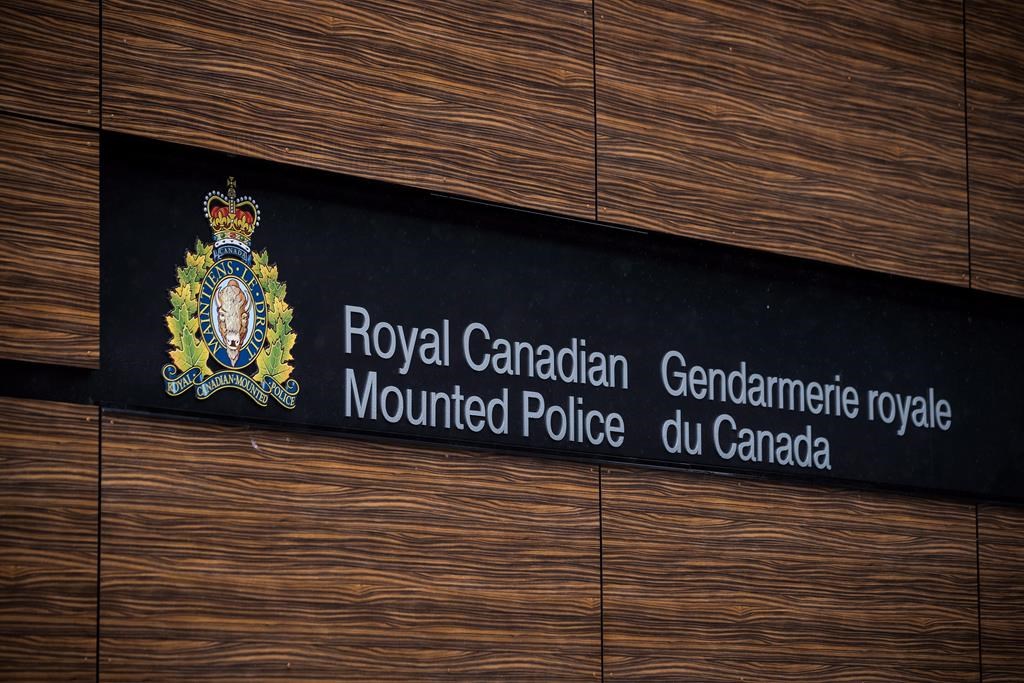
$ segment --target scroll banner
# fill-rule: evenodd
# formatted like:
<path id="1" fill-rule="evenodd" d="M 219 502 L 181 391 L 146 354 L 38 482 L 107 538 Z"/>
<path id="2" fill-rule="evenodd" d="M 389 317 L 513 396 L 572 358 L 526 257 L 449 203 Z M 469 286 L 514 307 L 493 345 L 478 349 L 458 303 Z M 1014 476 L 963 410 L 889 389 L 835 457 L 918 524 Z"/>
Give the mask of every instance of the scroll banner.
<path id="1" fill-rule="evenodd" d="M 203 401 L 222 389 L 229 388 L 237 389 L 248 395 L 261 406 L 266 406 L 271 397 L 285 408 L 294 409 L 299 386 L 295 380 L 289 379 L 283 386 L 270 377 L 264 377 L 260 383 L 249 376 L 235 370 L 227 370 L 215 373 L 204 380 L 200 368 L 193 368 L 182 374 L 172 364 L 166 364 L 162 371 L 166 392 L 175 397 L 194 387 L 196 397 Z"/>

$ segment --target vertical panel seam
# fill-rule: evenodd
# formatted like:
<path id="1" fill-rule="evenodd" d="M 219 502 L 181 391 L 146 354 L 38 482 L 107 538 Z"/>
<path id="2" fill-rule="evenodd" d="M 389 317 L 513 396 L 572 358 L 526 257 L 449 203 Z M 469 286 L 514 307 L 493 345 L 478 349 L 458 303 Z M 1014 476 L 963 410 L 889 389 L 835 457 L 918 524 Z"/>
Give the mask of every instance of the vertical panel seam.
<path id="1" fill-rule="evenodd" d="M 978 669 L 979 675 L 978 679 L 979 683 L 984 679 L 983 667 L 982 619 L 981 614 L 982 605 L 981 600 L 981 582 L 980 559 L 981 546 L 980 539 L 980 505 L 976 503 L 975 508 L 976 553 L 976 582 L 977 604 L 977 622 L 978 644 Z"/>
<path id="2" fill-rule="evenodd" d="M 97 473 L 96 484 L 97 488 L 96 529 L 96 596 L 95 639 L 95 681 L 99 683 L 100 677 L 100 630 L 101 574 L 102 530 L 102 469 L 103 427 L 104 417 L 102 407 L 97 406 L 98 421 L 97 438 Z"/>
<path id="3" fill-rule="evenodd" d="M 105 2 L 100 1 L 99 6 L 98 18 L 99 24 L 98 47 L 98 62 L 99 70 L 97 82 L 98 90 L 98 115 L 97 130 L 103 131 L 103 104 L 104 100 L 103 81 L 103 49 L 104 43 L 103 20 L 103 10 Z"/>
<path id="4" fill-rule="evenodd" d="M 600 629 L 600 678 L 603 682 L 605 678 L 604 649 L 605 624 L 604 621 L 604 578 L 603 561 L 604 557 L 603 546 L 603 466 L 598 466 L 598 486 L 599 540 L 599 609 L 600 617 L 599 621 Z"/>
<path id="5" fill-rule="evenodd" d="M 968 272 L 968 288 L 974 288 L 972 267 L 973 261 L 972 253 L 971 214 L 971 192 L 969 154 L 969 113 L 968 68 L 968 54 L 966 5 L 968 0 L 962 0 L 962 24 L 963 50 L 962 54 L 963 70 L 963 99 L 964 133 L 965 185 L 967 232 Z"/>
<path id="6" fill-rule="evenodd" d="M 598 103 L 596 57 L 596 0 L 592 0 L 591 7 L 592 31 L 592 82 L 593 90 L 592 94 L 593 130 L 593 163 L 594 221 L 599 220 L 598 204 L 599 200 L 598 183 Z"/>
<path id="7" fill-rule="evenodd" d="M 103 429 L 104 415 L 102 405 L 99 410 L 97 461 L 97 545 L 96 568 L 96 626 L 95 679 L 96 683 L 100 682 L 101 630 L 101 594 L 102 510 L 103 479 L 102 474 Z M 98 267 L 101 275 L 103 271 L 101 238 L 103 221 L 102 192 L 102 181 L 103 153 L 102 135 L 104 124 L 103 115 L 104 93 L 103 83 L 104 73 L 104 2 L 99 2 L 99 16 L 98 57 L 99 63 L 98 86 L 98 111 L 99 119 L 98 124 L 99 146 L 97 156 L 99 168 L 98 203 L 99 230 L 97 236 L 98 244 Z M 102 336 L 102 296 L 99 296 L 99 307 L 100 335 L 98 366 L 102 367 L 103 359 Z"/>

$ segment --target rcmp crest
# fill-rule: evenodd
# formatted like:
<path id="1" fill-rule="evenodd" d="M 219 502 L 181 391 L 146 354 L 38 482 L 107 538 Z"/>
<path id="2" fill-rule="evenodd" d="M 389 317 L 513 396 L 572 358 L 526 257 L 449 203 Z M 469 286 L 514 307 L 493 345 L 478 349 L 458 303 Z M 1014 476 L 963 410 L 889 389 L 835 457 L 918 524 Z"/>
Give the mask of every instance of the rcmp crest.
<path id="1" fill-rule="evenodd" d="M 204 200 L 204 211 L 212 231 L 213 241 L 210 245 L 197 239 L 194 251 L 186 252 L 184 267 L 177 268 L 177 286 L 170 291 L 171 312 L 164 319 L 171 334 L 169 354 L 172 362 L 163 366 L 162 373 L 167 393 L 175 397 L 193 389 L 197 398 L 204 399 L 223 389 L 237 389 L 265 407 L 271 399 L 288 409 L 294 408 L 300 385 L 291 376 L 296 333 L 291 327 L 293 310 L 285 301 L 286 285 L 279 281 L 277 265 L 270 265 L 267 251 L 252 252 L 251 241 L 260 219 L 259 209 L 251 197 L 237 197 L 235 179 L 229 178 L 226 196 L 216 192 L 208 193 Z"/>

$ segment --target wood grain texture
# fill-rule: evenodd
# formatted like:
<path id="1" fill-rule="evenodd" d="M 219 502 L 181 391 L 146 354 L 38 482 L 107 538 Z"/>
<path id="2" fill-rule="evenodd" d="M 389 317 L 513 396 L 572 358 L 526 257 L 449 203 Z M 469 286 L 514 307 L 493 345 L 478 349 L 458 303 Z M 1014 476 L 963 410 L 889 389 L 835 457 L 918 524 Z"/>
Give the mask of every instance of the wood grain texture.
<path id="1" fill-rule="evenodd" d="M 320 437 L 104 413 L 101 681 L 293 680 L 479 679 L 590 680 L 600 675 L 599 556 L 597 474 L 593 467 L 485 455 L 413 450 Z"/>
<path id="2" fill-rule="evenodd" d="M 978 509 L 978 529 L 980 585 L 982 669 L 983 683 L 1018 683 L 1024 679 L 1024 509 L 981 504 Z"/>
<path id="3" fill-rule="evenodd" d="M 972 287 L 1024 297 L 1024 176 L 1024 5 L 1016 0 L 968 0 L 966 6 L 967 78 Z"/>
<path id="4" fill-rule="evenodd" d="M 596 0 L 598 217 L 604 220 L 858 267 L 966 286 L 968 275 L 961 4 L 958 0 L 827 0 L 783 0 L 767 3 L 750 0 Z"/>
<path id="5" fill-rule="evenodd" d="M 98 409 L 91 406 L 0 398 L 0 681 L 86 681 L 95 679 L 96 627 Z"/>
<path id="6" fill-rule="evenodd" d="M 99 2 L 87 0 L 0 0 L 0 94 L 0 110 L 36 116 L 71 124 L 94 127 L 99 126 Z"/>
<path id="7" fill-rule="evenodd" d="M 978 676 L 975 522 L 973 506 L 869 493 L 818 489 L 725 477 L 607 468 L 602 475 L 605 675 L 608 680 L 865 682 L 869 681 L 976 681 Z"/>
<path id="8" fill-rule="evenodd" d="M 99 364 L 99 133 L 57 124 L 39 122 L 0 114 L 0 239 L 0 356 L 9 359 L 96 368 Z"/>
<path id="9" fill-rule="evenodd" d="M 579 216 L 594 218 L 592 21 L 590 0 L 517 0 L 505 3 L 392 1 L 228 2 L 224 0 L 176 2 L 113 0 L 104 3 L 104 128 L 280 161 Z"/>

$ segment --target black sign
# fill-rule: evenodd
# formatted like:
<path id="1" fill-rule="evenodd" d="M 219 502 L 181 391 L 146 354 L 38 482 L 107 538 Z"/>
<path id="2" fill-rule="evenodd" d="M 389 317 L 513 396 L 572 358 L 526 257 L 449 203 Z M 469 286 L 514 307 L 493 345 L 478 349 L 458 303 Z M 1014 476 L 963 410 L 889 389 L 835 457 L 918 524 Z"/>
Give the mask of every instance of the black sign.
<path id="1" fill-rule="evenodd" d="M 400 188 L 129 138 L 105 135 L 102 150 L 102 399 L 121 405 L 200 413 L 513 450 L 552 452 L 603 459 L 829 478 L 1006 498 L 1024 493 L 1024 362 L 1021 358 L 1024 318 L 1020 301 L 897 278 L 490 206 Z"/>

